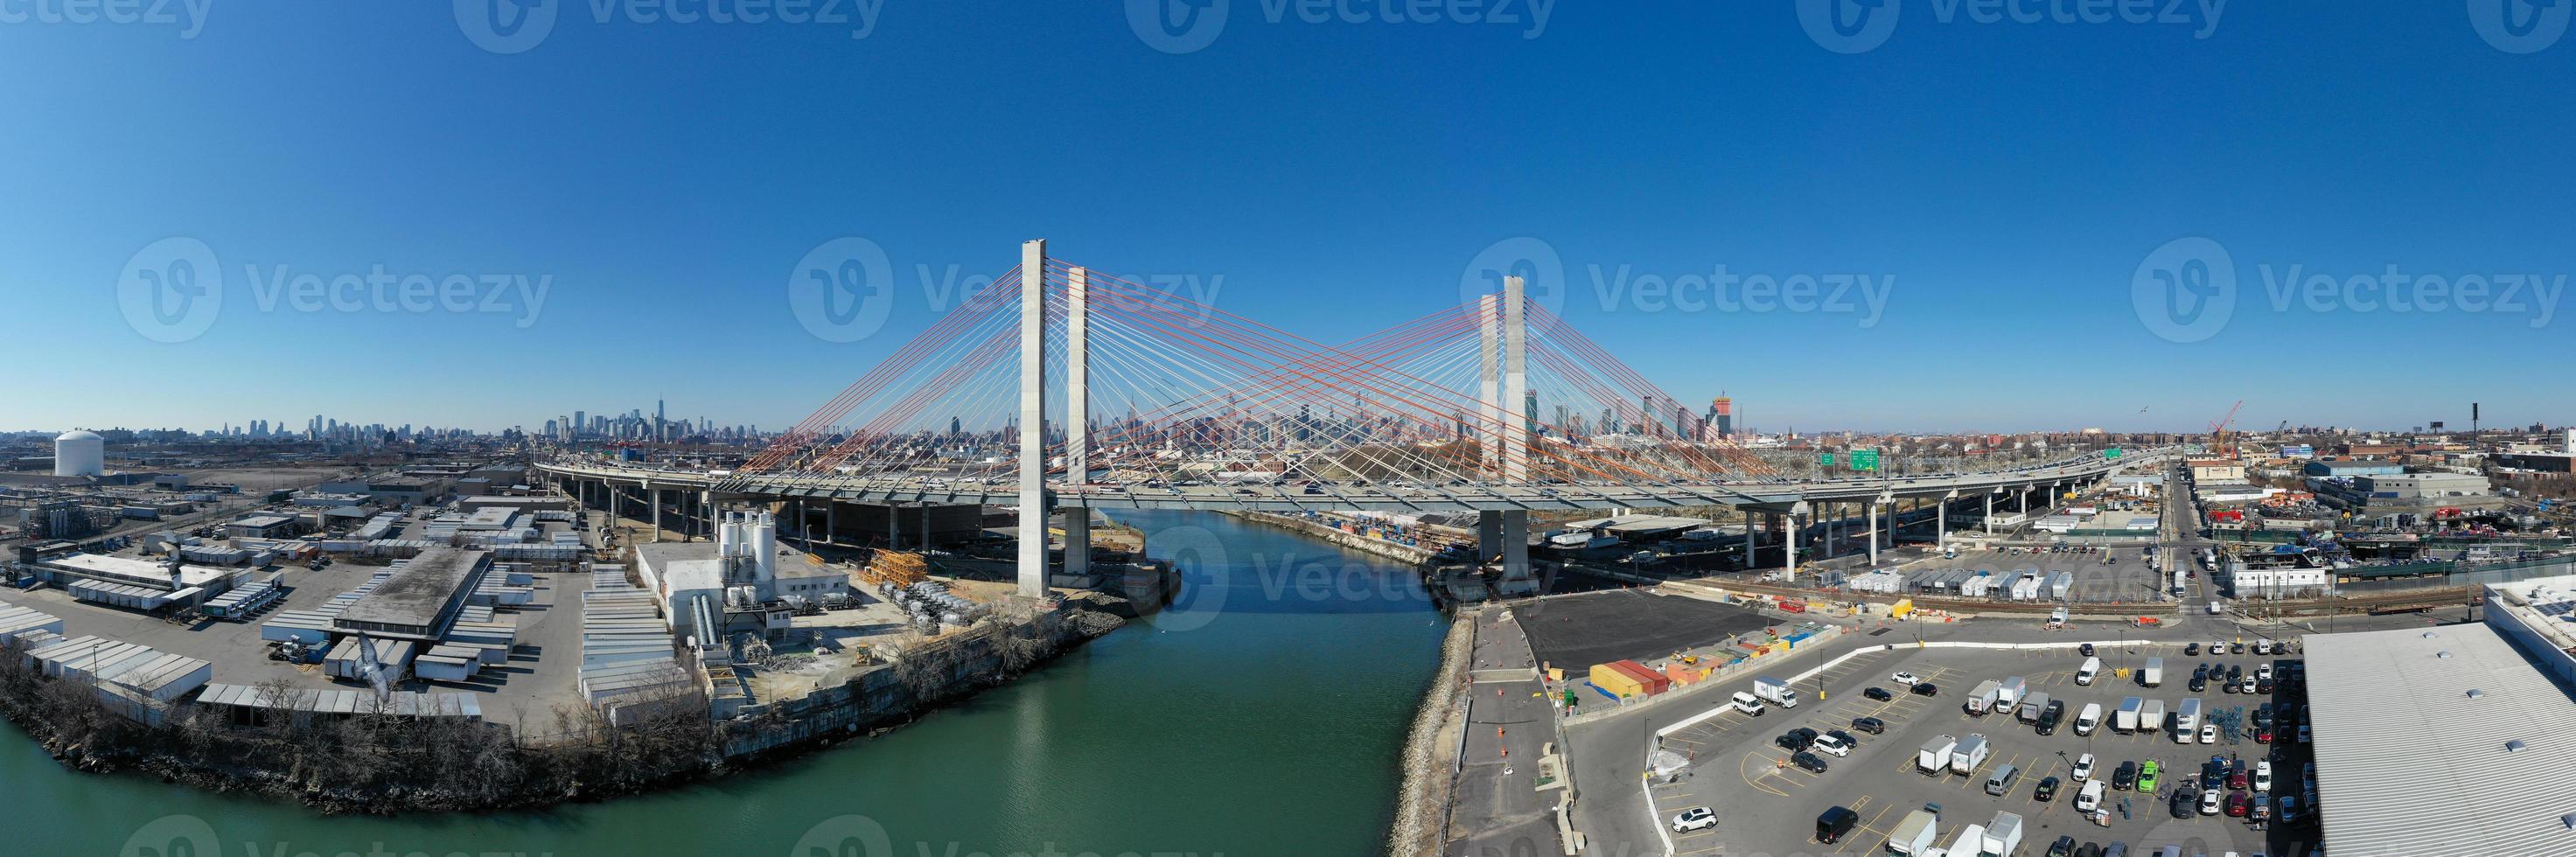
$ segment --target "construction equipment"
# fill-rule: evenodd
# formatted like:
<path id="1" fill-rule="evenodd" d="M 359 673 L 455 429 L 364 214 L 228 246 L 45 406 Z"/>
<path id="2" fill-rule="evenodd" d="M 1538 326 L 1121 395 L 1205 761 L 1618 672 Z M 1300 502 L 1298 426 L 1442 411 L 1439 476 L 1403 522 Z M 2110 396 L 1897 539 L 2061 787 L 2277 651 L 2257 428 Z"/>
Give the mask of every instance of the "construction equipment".
<path id="1" fill-rule="evenodd" d="M 882 586 L 889 584 L 896 588 L 906 588 L 927 579 L 928 565 L 919 553 L 878 550 L 859 574 L 864 581 Z"/>
<path id="2" fill-rule="evenodd" d="M 2212 439 L 2210 450 L 2211 454 L 2233 457 L 2235 450 L 2229 442 L 2230 428 L 2243 403 L 2241 399 L 2236 401 L 2224 417 L 2210 425 Z"/>

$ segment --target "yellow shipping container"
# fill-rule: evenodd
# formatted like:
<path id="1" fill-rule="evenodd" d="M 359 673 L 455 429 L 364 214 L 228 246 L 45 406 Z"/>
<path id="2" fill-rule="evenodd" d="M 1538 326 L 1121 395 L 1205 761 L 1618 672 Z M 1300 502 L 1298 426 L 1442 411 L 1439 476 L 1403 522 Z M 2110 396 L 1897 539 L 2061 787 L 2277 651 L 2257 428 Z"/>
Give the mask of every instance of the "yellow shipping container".
<path id="1" fill-rule="evenodd" d="M 1898 601 L 1890 608 L 1890 615 L 1895 618 L 1903 618 L 1911 614 L 1914 610 L 1914 606 L 1910 598 Z"/>
<path id="2" fill-rule="evenodd" d="M 1591 683 L 1620 697 L 1641 697 L 1647 694 L 1641 682 L 1614 668 L 1608 663 L 1594 665 L 1590 670 L 1590 679 Z"/>

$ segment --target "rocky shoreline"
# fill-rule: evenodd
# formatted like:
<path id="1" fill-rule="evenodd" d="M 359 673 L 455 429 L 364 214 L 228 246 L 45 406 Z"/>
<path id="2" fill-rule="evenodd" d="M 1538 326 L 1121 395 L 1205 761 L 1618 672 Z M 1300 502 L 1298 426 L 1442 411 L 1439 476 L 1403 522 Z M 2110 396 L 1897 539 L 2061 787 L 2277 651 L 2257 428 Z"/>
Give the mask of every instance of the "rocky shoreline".
<path id="1" fill-rule="evenodd" d="M 1463 727 L 1463 689 L 1467 683 L 1477 610 L 1469 609 L 1456 613 L 1442 645 L 1442 662 L 1419 708 L 1401 753 L 1402 775 L 1395 818 L 1388 834 L 1388 853 L 1393 857 L 1418 857 L 1440 854 L 1447 837 L 1448 811 L 1455 788 L 1456 739 Z"/>
<path id="2" fill-rule="evenodd" d="M 326 814 L 392 815 L 503 810 L 521 811 L 608 800 L 713 781 L 903 727 L 939 709 L 1026 674 L 1124 624 L 1123 617 L 1078 603 L 1049 621 L 1033 621 L 950 648 L 930 668 L 882 670 L 893 679 L 799 714 L 831 720 L 827 729 L 785 718 L 709 727 L 696 712 L 636 727 L 604 729 L 584 742 L 520 745 L 504 728 L 478 723 L 403 724 L 357 720 L 293 730 L 214 725 L 202 711 L 149 728 L 109 713 L 82 686 L 29 674 L 16 652 L 0 652 L 0 713 L 68 770 L 98 774 L 140 774 L 210 792 L 298 802 Z M 783 730 L 796 736 L 728 755 L 726 749 L 763 730 Z M 344 766 L 349 758 L 383 762 L 386 770 L 354 770 Z"/>

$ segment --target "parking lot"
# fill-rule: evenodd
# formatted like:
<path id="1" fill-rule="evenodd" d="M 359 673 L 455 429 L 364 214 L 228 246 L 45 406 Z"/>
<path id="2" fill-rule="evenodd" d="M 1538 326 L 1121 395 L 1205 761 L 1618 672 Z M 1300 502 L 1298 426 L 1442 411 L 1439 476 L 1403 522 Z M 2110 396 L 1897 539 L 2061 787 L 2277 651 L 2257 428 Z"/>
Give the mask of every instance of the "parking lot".
<path id="1" fill-rule="evenodd" d="M 2249 765 L 2274 753 L 2275 794 L 2296 794 L 2305 748 L 2294 741 L 2264 745 L 2241 733 L 2218 736 L 2212 744 L 2176 744 L 2168 733 L 2122 734 L 2109 721 L 2125 696 L 2159 699 L 2175 710 L 2186 697 L 2203 700 L 2204 720 L 2233 711 L 2240 716 L 2258 697 L 2225 693 L 2213 682 L 2201 694 L 2187 691 L 2192 669 L 2201 661 L 2254 669 L 2259 661 L 2286 665 L 2293 658 L 2259 658 L 2251 653 L 2185 658 L 2180 644 L 2137 645 L 2126 651 L 2102 651 L 2104 673 L 2089 687 L 2073 681 L 2083 658 L 2069 648 L 2042 650 L 1903 649 L 1855 658 L 1818 677 L 1829 696 L 1814 700 L 1819 681 L 1801 682 L 1802 705 L 1754 716 L 1731 711 L 1666 737 L 1665 749 L 1689 756 L 1692 767 L 1676 781 L 1649 787 L 1663 822 L 1690 806 L 1714 807 L 1720 822 L 1712 829 L 1673 834 L 1678 854 L 1811 853 L 1821 847 L 1840 853 L 1880 854 L 1893 828 L 1910 811 L 1938 804 L 1942 847 L 1968 824 L 1985 824 L 2000 810 L 2024 816 L 2023 854 L 2040 855 L 2062 834 L 2082 843 L 2127 842 L 2135 855 L 2146 846 L 2182 844 L 2185 852 L 2303 854 L 2316 840 L 2312 808 L 2297 822 L 2257 830 L 2245 819 L 2199 812 L 2195 798 L 2189 818 L 2174 818 L 2167 797 L 2193 780 L 2212 755 L 2240 757 Z M 2022 675 L 2030 691 L 2066 703 L 2065 722 L 2047 737 L 2008 714 L 1968 715 L 1961 706 L 1977 682 Z M 2105 796 L 2108 825 L 2096 825 L 2072 805 L 2079 788 L 2070 770 L 2086 752 L 2095 755 L 2095 776 L 2109 780 L 2121 762 L 2156 761 L 2162 770 L 2154 794 L 2110 789 Z M 1917 751 L 1938 736 L 1964 737 L 1986 735 L 1993 750 L 1970 774 L 1917 772 Z M 1827 768 L 1819 774 L 1789 763 L 1791 752 L 1773 743 L 1785 732 L 1798 727 L 1849 732 L 1858 742 L 1847 756 L 1818 755 Z M 1855 810 L 1859 825 L 1839 843 L 1823 847 L 1814 842 L 1816 817 L 1835 805 Z M 2133 670 L 2151 655 L 2165 658 L 2164 682 L 2154 690 L 2139 686 L 2135 673 L 2119 674 L 2123 659 Z M 2087 702 L 2103 705 L 2105 722 L 2090 736 L 2075 734 L 2074 718 Z M 1900 669 L 1939 686 L 1937 697 L 1918 696 L 1888 679 Z M 1989 775 L 2008 765 L 2020 772 L 2001 798 L 1982 789 Z M 2049 776 L 2061 780 L 2053 801 L 2035 801 L 2034 788 Z M 1883 720 L 1885 734 L 1868 734 L 1852 728 L 1857 716 Z M 1873 686 L 1890 691 L 1890 700 L 1870 699 L 1862 691 Z M 2278 689 L 2266 702 L 2293 696 Z"/>
<path id="2" fill-rule="evenodd" d="M 2081 602 L 2150 602 L 2160 600 L 2170 579 L 2161 578 L 2148 561 L 2145 543 L 2133 541 L 2096 540 L 2069 540 L 2069 552 L 2050 553 L 2044 548 L 1961 550 L 1954 559 L 1932 558 L 1903 570 L 1910 575 L 1941 569 L 1991 570 L 2000 575 L 2026 569 L 2050 573 L 2064 571 L 2073 573 L 2075 581 L 2066 600 Z M 2092 548 L 2090 553 L 2073 549 Z"/>

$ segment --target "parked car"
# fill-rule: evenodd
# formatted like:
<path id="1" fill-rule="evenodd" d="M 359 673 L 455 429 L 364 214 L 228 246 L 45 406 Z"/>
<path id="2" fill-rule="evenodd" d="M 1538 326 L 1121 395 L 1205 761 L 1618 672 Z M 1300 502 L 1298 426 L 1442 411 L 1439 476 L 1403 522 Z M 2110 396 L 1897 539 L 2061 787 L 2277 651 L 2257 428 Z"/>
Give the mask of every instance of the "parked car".
<path id="1" fill-rule="evenodd" d="M 2079 655 L 2086 657 L 2093 657 L 2096 653 L 2094 645 L 2090 643 L 2084 643 L 2079 645 Z"/>
<path id="2" fill-rule="evenodd" d="M 2200 797 L 2199 810 L 2200 815 L 2216 815 L 2222 810 L 2222 800 L 2221 793 L 2215 789 L 2202 790 Z"/>
<path id="3" fill-rule="evenodd" d="M 2151 793 L 2156 790 L 2158 777 L 2160 772 L 2158 763 L 2154 760 L 2146 760 L 2140 767 L 2136 783 L 2136 789 L 2141 792 Z"/>
<path id="4" fill-rule="evenodd" d="M 2193 792 L 2182 789 L 2175 789 L 2171 794 L 2171 810 L 2174 817 L 2178 819 L 2189 819 L 2195 816 L 2195 796 Z"/>
<path id="5" fill-rule="evenodd" d="M 2039 781 L 2034 790 L 2033 799 L 2042 802 L 2052 802 L 2060 786 L 2060 779 L 2054 776 L 2048 776 Z"/>
<path id="6" fill-rule="evenodd" d="M 2258 761 L 2254 768 L 2251 780 L 2251 785 L 2254 790 L 2260 792 L 2268 792 L 2272 790 L 2273 782 L 2273 769 L 2270 760 Z"/>
<path id="7" fill-rule="evenodd" d="M 2131 761 L 2123 760 L 2115 770 L 2112 780 L 2113 788 L 2124 791 L 2133 790 L 2137 781 L 2137 765 Z"/>
<path id="8" fill-rule="evenodd" d="M 1688 809 L 1674 816 L 1671 823 L 1673 832 L 1687 832 L 1712 828 L 1717 824 L 1717 818 L 1712 807 L 1701 806 Z"/>
<path id="9" fill-rule="evenodd" d="M 1839 757 L 1847 757 L 1851 751 L 1850 745 L 1828 735 L 1818 737 L 1810 746 L 1811 750 Z"/>
<path id="10" fill-rule="evenodd" d="M 1938 686 L 1930 682 L 1918 682 L 1909 688 L 1912 693 L 1927 697 L 1937 696 Z"/>
<path id="11" fill-rule="evenodd" d="M 1862 692 L 1865 698 L 1878 701 L 1892 701 L 1893 695 L 1885 689 L 1877 686 L 1870 686 Z"/>
<path id="12" fill-rule="evenodd" d="M 1891 680 L 1898 685 L 1909 686 L 1916 684 L 1920 678 L 1908 671 L 1898 671 L 1891 676 Z"/>
<path id="13" fill-rule="evenodd" d="M 2198 642 L 2192 642 L 2187 644 L 2184 654 L 2188 657 L 2195 657 L 2199 656 L 2201 647 Z"/>
<path id="14" fill-rule="evenodd" d="M 1865 716 L 1853 718 L 1849 726 L 1854 730 L 1875 735 L 1884 734 L 1886 730 L 1886 724 L 1878 718 Z"/>
<path id="15" fill-rule="evenodd" d="M 1812 753 L 1800 752 L 1792 756 L 1791 761 L 1798 767 L 1813 773 L 1824 773 L 1829 767 L 1824 759 Z"/>
<path id="16" fill-rule="evenodd" d="M 2239 791 L 2229 792 L 2225 799 L 2224 806 L 2224 813 L 2231 817 L 2243 817 L 2247 815 L 2250 809 L 2249 797 L 2245 792 Z"/>
<path id="17" fill-rule="evenodd" d="M 2095 759 L 2093 753 L 2084 753 L 2078 757 L 2070 773 L 2070 778 L 2076 782 L 2085 782 L 2090 780 L 2094 771 Z M 2268 762 L 2265 767 L 2268 773 Z"/>

